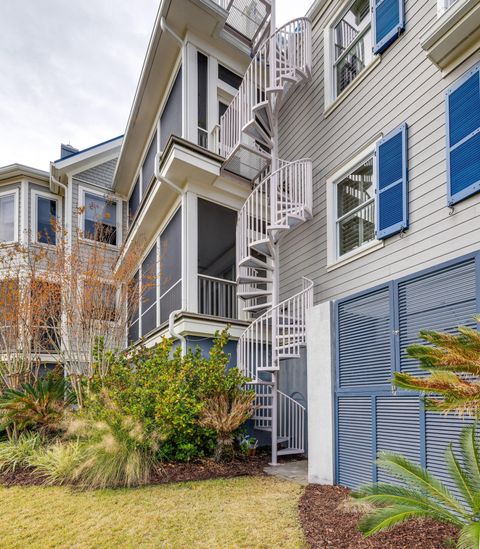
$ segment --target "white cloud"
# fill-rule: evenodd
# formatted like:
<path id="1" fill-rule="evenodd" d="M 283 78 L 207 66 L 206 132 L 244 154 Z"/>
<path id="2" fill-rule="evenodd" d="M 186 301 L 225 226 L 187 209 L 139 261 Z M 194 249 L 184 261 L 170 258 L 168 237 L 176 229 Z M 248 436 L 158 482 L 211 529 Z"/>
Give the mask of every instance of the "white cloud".
<path id="1" fill-rule="evenodd" d="M 60 142 L 71 142 L 75 147 L 84 148 L 123 133 L 128 116 L 158 6 L 159 0 L 87 0 L 73 2 L 64 0 L 0 0 L 0 67 L 2 67 L 0 85 L 0 166 L 17 162 L 48 170 L 48 161 L 58 158 Z M 278 25 L 292 18 L 304 15 L 312 0 L 277 0 Z"/>

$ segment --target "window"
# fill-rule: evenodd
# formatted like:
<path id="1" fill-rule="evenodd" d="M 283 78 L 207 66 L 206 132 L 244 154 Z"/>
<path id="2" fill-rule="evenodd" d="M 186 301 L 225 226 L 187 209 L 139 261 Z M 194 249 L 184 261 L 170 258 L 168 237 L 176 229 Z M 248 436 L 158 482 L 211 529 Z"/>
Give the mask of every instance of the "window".
<path id="1" fill-rule="evenodd" d="M 198 116 L 198 145 L 208 149 L 208 110 L 207 106 L 208 100 L 208 58 L 200 52 L 197 52 L 197 94 Z"/>
<path id="2" fill-rule="evenodd" d="M 242 77 L 236 74 L 229 69 L 219 63 L 218 68 L 218 78 L 230 86 L 238 90 L 242 82 Z"/>
<path id="3" fill-rule="evenodd" d="M 16 241 L 16 218 L 17 214 L 16 209 L 16 193 L 0 194 L 0 243 L 11 242 Z"/>
<path id="4" fill-rule="evenodd" d="M 101 195 L 85 192 L 84 197 L 84 237 L 88 239 L 112 245 L 117 245 L 117 202 Z"/>
<path id="5" fill-rule="evenodd" d="M 36 235 L 36 240 L 38 243 L 55 245 L 57 238 L 57 228 L 56 224 L 58 217 L 58 203 L 56 199 L 48 198 L 47 196 L 37 195 L 36 198 L 36 225 L 35 229 Z"/>
<path id="6" fill-rule="evenodd" d="M 342 178 L 336 185 L 336 224 L 337 246 L 337 258 L 359 248 L 375 239 L 375 200 L 373 172 L 373 157 L 371 157 Z"/>
<path id="7" fill-rule="evenodd" d="M 355 0 L 342 15 L 340 19 L 333 27 L 333 71 L 335 96 L 339 95 L 373 59 L 372 46 L 371 17 L 369 0 Z"/>
<path id="8" fill-rule="evenodd" d="M 104 322 L 115 322 L 117 315 L 116 309 L 117 297 L 117 291 L 115 285 L 106 282 L 104 283 L 97 280 L 93 285 L 87 281 L 84 283 L 84 304 L 86 319 L 96 320 Z"/>

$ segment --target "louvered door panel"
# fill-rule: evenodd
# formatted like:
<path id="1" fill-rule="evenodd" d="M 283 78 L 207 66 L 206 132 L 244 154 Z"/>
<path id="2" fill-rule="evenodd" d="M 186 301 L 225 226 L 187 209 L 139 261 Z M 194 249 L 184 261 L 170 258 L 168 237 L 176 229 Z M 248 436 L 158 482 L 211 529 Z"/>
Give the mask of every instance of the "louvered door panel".
<path id="1" fill-rule="evenodd" d="M 339 304 L 338 311 L 338 380 L 340 389 L 388 385 L 392 376 L 391 350 L 390 288 L 386 287 L 372 293 Z"/>
<path id="2" fill-rule="evenodd" d="M 372 478 L 372 463 L 373 459 L 372 448 L 372 401 L 370 396 L 339 396 L 337 400 L 337 483 L 352 488 L 357 487 L 361 484 L 370 482 Z"/>
<path id="3" fill-rule="evenodd" d="M 399 283 L 398 289 L 400 343 L 400 370 L 422 376 L 426 374 L 418 366 L 417 362 L 405 356 L 406 348 L 410 345 L 421 341 L 418 336 L 420 329 L 428 329 L 441 331 L 454 332 L 459 325 L 476 326 L 473 318 L 476 313 L 476 287 L 475 260 L 470 260 L 415 278 Z"/>
<path id="4" fill-rule="evenodd" d="M 376 398 L 376 449 L 377 453 L 383 451 L 400 453 L 415 462 L 420 464 L 420 403 L 417 397 L 384 396 Z M 394 480 L 383 469 L 377 468 L 377 481 L 382 482 L 390 482 Z"/>

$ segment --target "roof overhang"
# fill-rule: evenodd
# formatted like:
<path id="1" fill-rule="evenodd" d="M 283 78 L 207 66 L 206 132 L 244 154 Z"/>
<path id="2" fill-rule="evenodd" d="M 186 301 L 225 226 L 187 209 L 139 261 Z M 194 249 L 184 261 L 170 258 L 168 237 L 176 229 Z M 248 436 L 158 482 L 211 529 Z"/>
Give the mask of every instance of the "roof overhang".
<path id="1" fill-rule="evenodd" d="M 164 96 L 178 63 L 182 45 L 172 33 L 162 27 L 161 22 L 163 18 L 167 25 L 181 40 L 184 40 L 189 30 L 194 28 L 196 33 L 222 41 L 222 49 L 234 56 L 241 56 L 242 59 L 250 55 L 250 47 L 225 28 L 228 13 L 213 0 L 162 0 L 154 25 L 128 121 L 118 163 L 114 177 L 114 188 L 122 194 L 127 193 L 135 176 L 154 123 L 161 107 Z"/>
<path id="2" fill-rule="evenodd" d="M 7 166 L 0 167 L 0 181 L 5 181 L 15 179 L 20 179 L 29 178 L 43 181 L 48 183 L 49 177 L 49 173 L 43 170 L 38 169 L 24 165 L 15 163 Z"/>

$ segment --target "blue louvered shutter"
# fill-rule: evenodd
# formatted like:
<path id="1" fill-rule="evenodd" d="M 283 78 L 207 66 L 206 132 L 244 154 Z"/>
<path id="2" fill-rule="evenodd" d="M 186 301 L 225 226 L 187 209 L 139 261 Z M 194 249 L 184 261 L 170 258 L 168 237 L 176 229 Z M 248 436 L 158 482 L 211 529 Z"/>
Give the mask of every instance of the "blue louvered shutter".
<path id="1" fill-rule="evenodd" d="M 446 93 L 447 141 L 447 168 L 448 204 L 451 205 L 479 191 L 480 187 L 480 65 L 477 65 L 450 89 Z"/>
<path id="2" fill-rule="evenodd" d="M 372 18 L 374 53 L 382 53 L 394 42 L 405 27 L 404 0 L 372 0 Z"/>
<path id="3" fill-rule="evenodd" d="M 407 143 L 407 125 L 403 124 L 377 143 L 376 152 L 376 215 L 377 219 L 376 230 L 376 237 L 381 240 L 408 228 L 408 196 Z"/>

